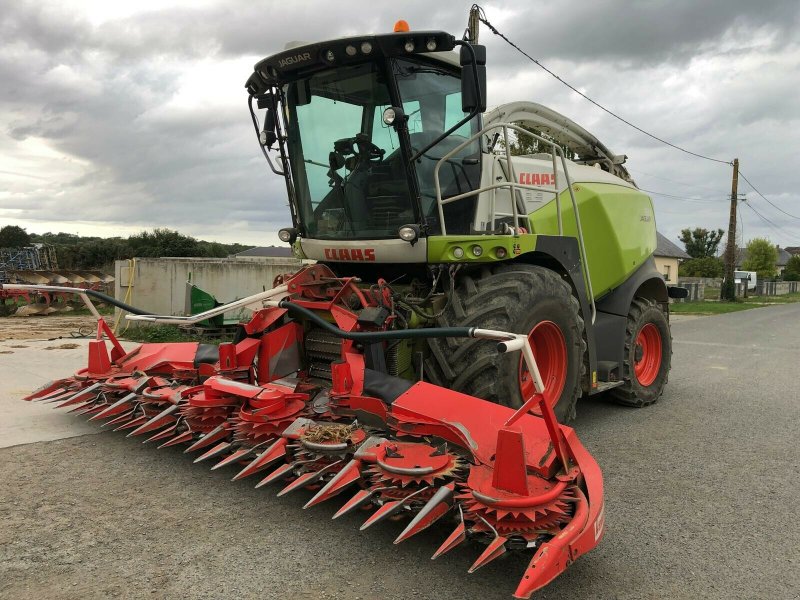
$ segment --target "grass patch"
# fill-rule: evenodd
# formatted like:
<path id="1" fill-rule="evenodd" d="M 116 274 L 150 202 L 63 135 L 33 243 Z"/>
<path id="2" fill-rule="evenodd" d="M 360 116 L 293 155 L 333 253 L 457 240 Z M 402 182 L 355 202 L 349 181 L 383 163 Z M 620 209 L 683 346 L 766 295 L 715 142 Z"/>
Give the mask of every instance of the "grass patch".
<path id="1" fill-rule="evenodd" d="M 760 304 L 764 305 L 769 304 L 780 304 L 800 302 L 800 292 L 793 293 L 777 296 L 749 296 L 746 298 L 740 298 L 740 302 L 749 303 Z"/>
<path id="2" fill-rule="evenodd" d="M 182 329 L 173 325 L 153 325 L 155 326 L 135 327 L 129 327 L 120 337 L 126 340 L 142 343 L 160 343 L 183 342 L 197 342 L 218 344 L 220 340 L 211 339 L 201 335 L 193 335 Z"/>
<path id="3" fill-rule="evenodd" d="M 723 314 L 778 304 L 783 304 L 800 302 L 800 293 L 792 293 L 779 296 L 749 296 L 746 298 L 739 298 L 734 302 L 715 301 L 711 300 L 692 302 L 674 303 L 670 305 L 670 312 L 674 314 L 695 314 L 704 315 Z"/>
<path id="4" fill-rule="evenodd" d="M 721 314 L 746 310 L 763 306 L 750 303 L 734 302 L 699 301 L 697 302 L 690 302 L 674 303 L 670 305 L 670 313 L 675 314 L 701 314 L 706 315 Z"/>

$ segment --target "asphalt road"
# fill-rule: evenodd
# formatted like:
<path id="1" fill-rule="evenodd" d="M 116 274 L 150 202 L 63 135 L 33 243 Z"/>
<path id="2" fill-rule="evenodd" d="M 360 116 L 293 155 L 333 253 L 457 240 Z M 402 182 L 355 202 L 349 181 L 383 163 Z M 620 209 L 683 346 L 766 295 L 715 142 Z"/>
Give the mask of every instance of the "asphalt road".
<path id="1" fill-rule="evenodd" d="M 105 433 L 0 448 L 0 598 L 98 598 L 111 596 L 157 598 L 333 598 L 350 600 L 378 598 L 509 599 L 528 559 L 510 555 L 469 576 L 465 571 L 481 549 L 467 545 L 432 563 L 428 558 L 449 531 L 440 528 L 397 547 L 391 544 L 402 525 L 390 522 L 359 533 L 364 514 L 331 521 L 334 505 L 300 510 L 308 494 L 275 498 L 274 491 L 254 490 L 250 481 L 228 483 L 233 471 L 209 471 L 176 449 L 157 451 L 118 434 Z M 595 399 L 580 402 L 576 430 L 605 471 L 607 533 L 601 544 L 535 597 L 541 599 L 618 598 L 800 598 L 800 453 L 798 449 L 800 389 L 800 303 L 674 323 L 674 366 L 667 391 L 657 405 L 643 410 L 625 409 Z M 0 381 L 10 374 L 10 363 L 0 355 Z M 0 389 L 0 406 L 13 402 L 7 385 Z"/>

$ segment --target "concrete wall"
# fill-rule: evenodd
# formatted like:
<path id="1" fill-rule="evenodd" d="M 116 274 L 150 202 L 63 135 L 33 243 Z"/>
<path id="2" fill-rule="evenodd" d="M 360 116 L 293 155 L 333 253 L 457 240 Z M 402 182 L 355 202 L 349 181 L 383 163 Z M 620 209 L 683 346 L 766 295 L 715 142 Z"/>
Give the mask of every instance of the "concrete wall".
<path id="1" fill-rule="evenodd" d="M 707 287 L 716 288 L 721 288 L 722 283 L 723 279 L 721 278 L 688 277 L 683 277 L 683 276 L 679 278 L 679 285 L 683 285 L 685 283 L 699 283 Z"/>
<path id="2" fill-rule="evenodd" d="M 703 301 L 705 298 L 705 287 L 702 283 L 694 282 L 685 282 L 681 279 L 679 286 L 688 290 L 688 296 L 682 299 L 680 298 L 671 300 L 674 302 L 688 302 Z"/>
<path id="3" fill-rule="evenodd" d="M 298 271 L 303 261 L 291 258 L 208 259 L 204 258 L 138 258 L 133 261 L 134 266 L 131 270 L 132 261 L 123 260 L 115 262 L 115 297 L 137 307 L 156 314 L 183 315 L 185 310 L 186 281 L 191 278 L 192 283 L 215 296 L 219 302 L 229 302 L 271 288 L 276 275 Z M 130 294 L 126 299 L 130 283 Z"/>
<path id="4" fill-rule="evenodd" d="M 800 282 L 758 281 L 756 285 L 755 294 L 751 290 L 749 295 L 770 296 L 775 296 L 784 295 L 800 291 Z"/>
<path id="5" fill-rule="evenodd" d="M 678 280 L 678 270 L 679 262 L 677 258 L 664 257 L 660 256 L 654 256 L 654 258 L 657 270 L 664 276 L 665 282 L 669 285 L 676 285 Z"/>

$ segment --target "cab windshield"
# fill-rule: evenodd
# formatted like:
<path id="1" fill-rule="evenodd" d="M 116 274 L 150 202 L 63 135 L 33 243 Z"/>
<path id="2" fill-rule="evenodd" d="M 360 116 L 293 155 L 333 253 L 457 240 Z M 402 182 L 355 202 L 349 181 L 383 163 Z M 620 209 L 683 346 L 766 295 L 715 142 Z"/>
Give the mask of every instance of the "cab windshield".
<path id="1" fill-rule="evenodd" d="M 290 160 L 299 215 L 307 237 L 319 239 L 364 239 L 395 238 L 399 227 L 406 224 L 425 222 L 431 231 L 438 229 L 438 212 L 435 200 L 433 169 L 437 160 L 469 135 L 469 123 L 431 149 L 415 164 L 422 203 L 421 207 L 411 193 L 408 170 L 397 132 L 382 122 L 383 111 L 393 105 L 384 70 L 374 62 L 321 71 L 285 87 L 287 106 L 287 126 Z M 412 151 L 420 150 L 462 118 L 459 78 L 441 69 L 410 61 L 391 62 L 408 123 Z M 477 147 L 466 150 L 440 173 L 444 197 L 477 187 L 480 170 Z M 460 202 L 449 206 L 468 213 L 463 222 L 471 222 L 471 209 Z M 474 157 L 465 165 L 462 159 L 466 156 Z"/>

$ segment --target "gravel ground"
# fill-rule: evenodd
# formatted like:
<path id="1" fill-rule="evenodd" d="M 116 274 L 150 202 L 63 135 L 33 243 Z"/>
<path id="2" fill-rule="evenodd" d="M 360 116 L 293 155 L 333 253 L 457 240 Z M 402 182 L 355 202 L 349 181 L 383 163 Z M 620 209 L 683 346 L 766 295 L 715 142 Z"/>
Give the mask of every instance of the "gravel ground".
<path id="1" fill-rule="evenodd" d="M 360 598 L 509 599 L 528 560 L 522 556 L 508 556 L 469 576 L 465 570 L 481 550 L 467 545 L 432 563 L 428 558 L 449 531 L 441 527 L 396 547 L 391 543 L 403 525 L 386 523 L 360 533 L 358 527 L 366 515 L 353 515 L 331 522 L 334 504 L 303 511 L 306 491 L 276 499 L 274 490 L 255 490 L 249 480 L 229 483 L 233 469 L 211 472 L 174 448 L 158 451 L 114 432 L 0 448 L 0 598 L 321 598 L 352 600 Z M 579 403 L 576 430 L 605 472 L 607 535 L 598 547 L 534 597 L 540 599 L 633 598 L 799 598 L 800 582 L 799 474 L 797 357 L 800 350 L 800 303 L 680 322 L 674 324 L 675 349 L 672 376 L 662 401 L 646 410 L 624 409 L 596 399 Z M 0 387 L 0 403 L 16 402 L 6 388 Z"/>
<path id="2" fill-rule="evenodd" d="M 42 316 L 20 316 L 0 317 L 0 341 L 37 339 L 44 340 L 61 336 L 70 337 L 72 333 L 85 332 L 92 334 L 96 327 L 96 319 L 89 315 L 71 316 L 67 313 Z"/>

